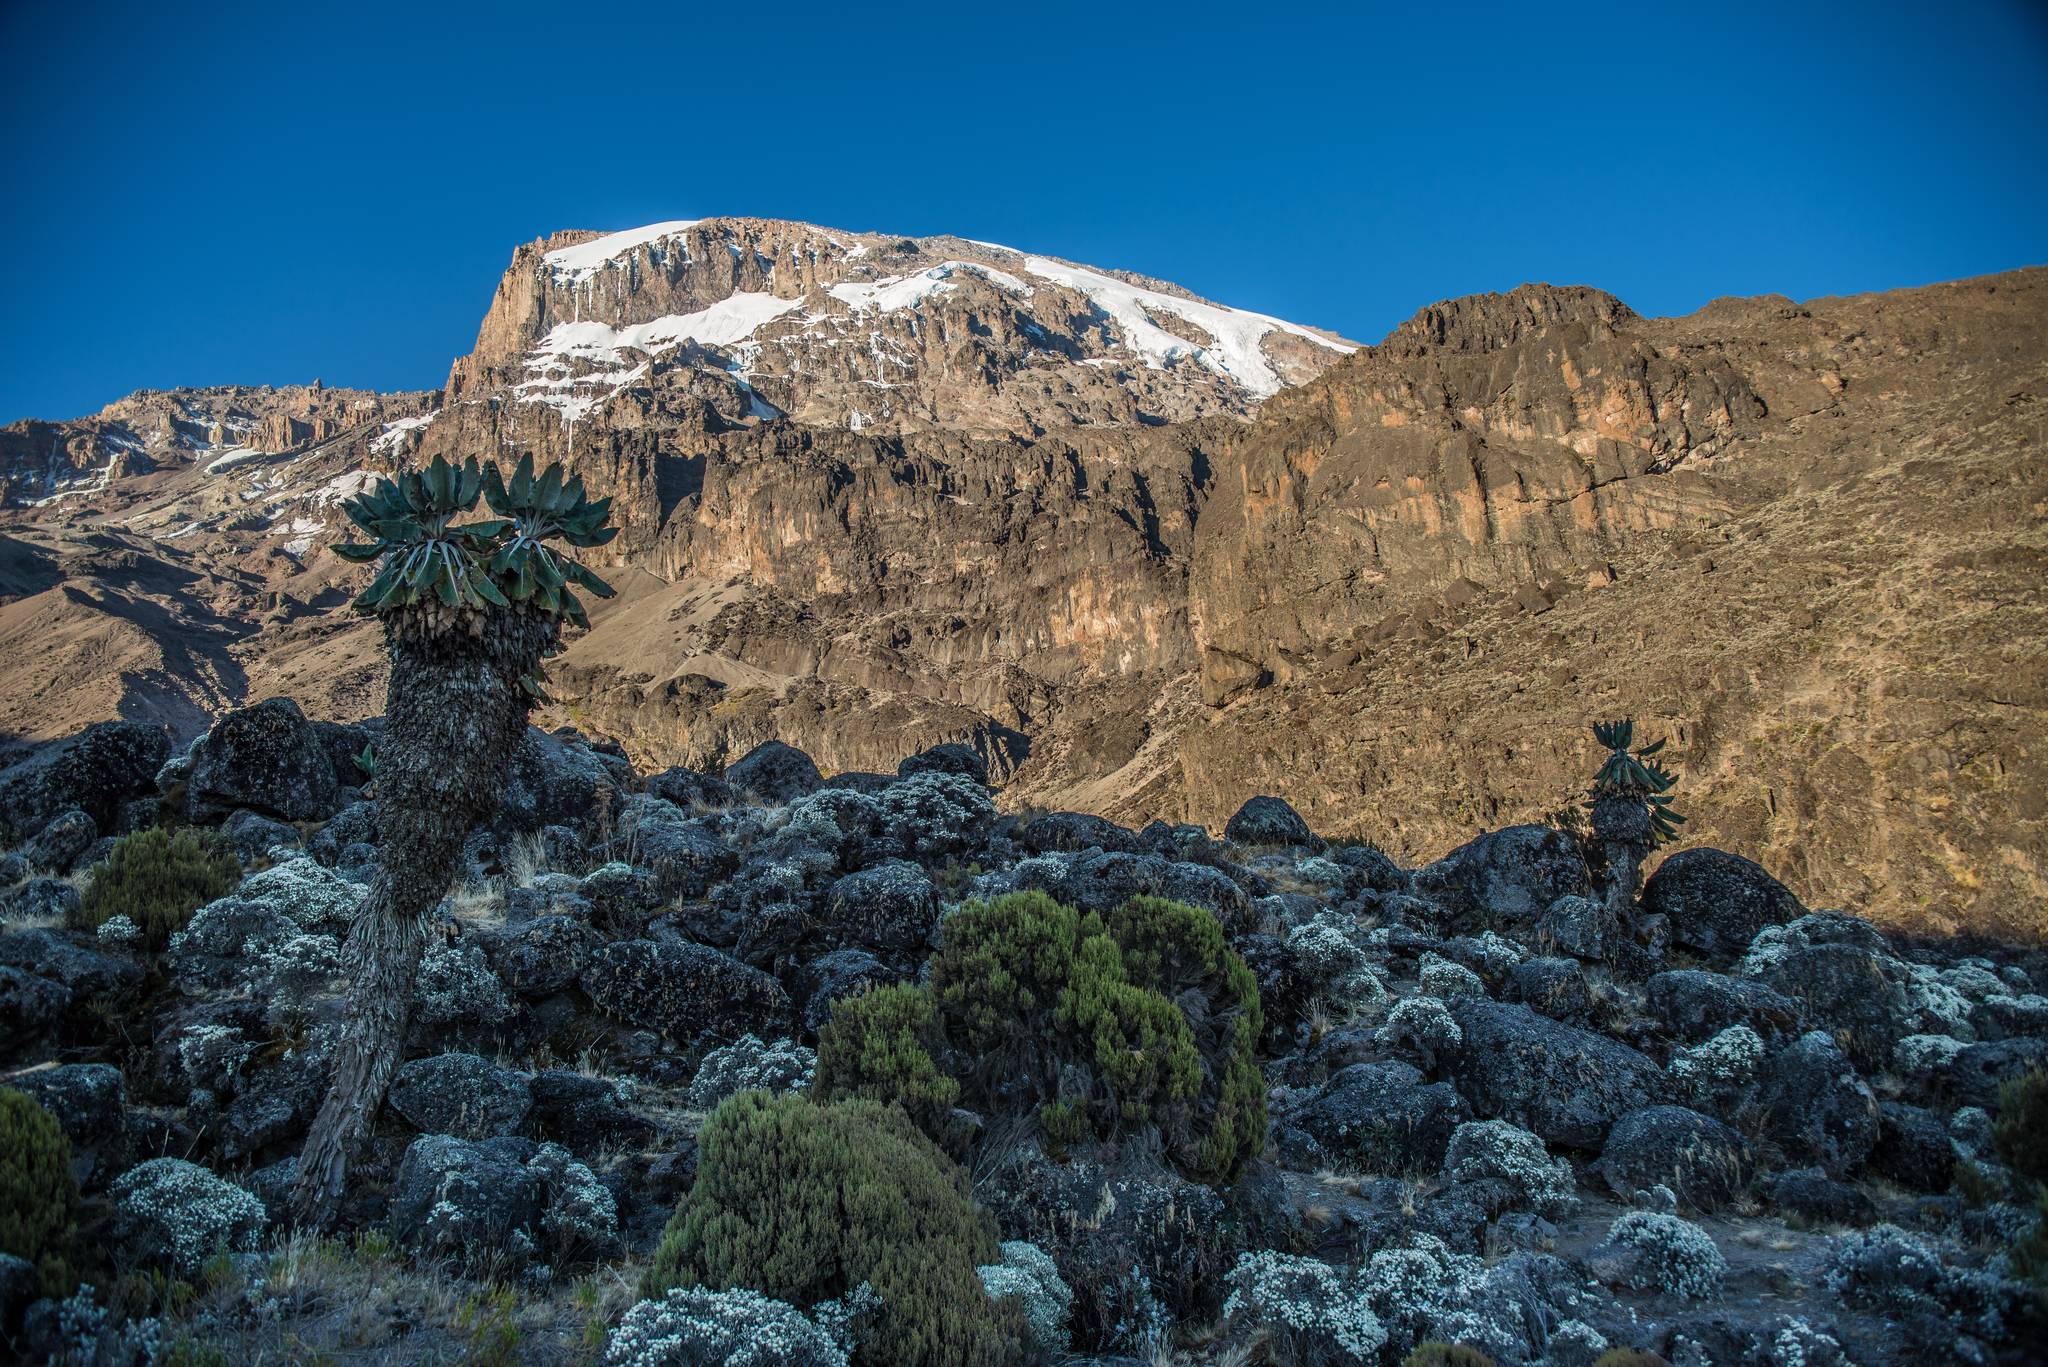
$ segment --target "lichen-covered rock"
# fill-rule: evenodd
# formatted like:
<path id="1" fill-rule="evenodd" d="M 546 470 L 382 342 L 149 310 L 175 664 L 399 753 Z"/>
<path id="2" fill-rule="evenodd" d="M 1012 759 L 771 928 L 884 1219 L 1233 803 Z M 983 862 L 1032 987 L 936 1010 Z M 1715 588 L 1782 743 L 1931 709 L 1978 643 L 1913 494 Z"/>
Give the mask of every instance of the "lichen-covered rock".
<path id="1" fill-rule="evenodd" d="M 77 938 L 53 928 L 11 929 L 0 934 L 0 966 L 13 968 L 58 983 L 76 999 L 123 997 L 139 985 L 144 972 L 131 955 L 107 953 L 88 947 Z"/>
<path id="2" fill-rule="evenodd" d="M 582 976 L 582 986 L 599 1008 L 637 1025 L 660 1030 L 686 1048 L 707 1037 L 729 1042 L 749 1033 L 773 1038 L 786 1035 L 792 1009 L 786 992 L 777 980 L 707 946 L 678 941 L 629 940 L 610 943 L 599 950 Z"/>
<path id="3" fill-rule="evenodd" d="M 1695 1046 L 1674 1050 L 1667 1070 L 1673 1099 L 1704 1113 L 1725 1117 L 1739 1108 L 1761 1070 L 1766 1051 L 1762 1039 L 1747 1026 L 1735 1024 Z"/>
<path id="4" fill-rule="evenodd" d="M 744 1288 L 719 1291 L 676 1288 L 658 1300 L 642 1300 L 627 1310 L 607 1339 L 604 1367 L 846 1367 L 847 1354 L 826 1332 L 789 1305 Z"/>
<path id="5" fill-rule="evenodd" d="M 414 1026 L 429 1031 L 446 1029 L 465 1036 L 482 1036 L 517 1012 L 504 991 L 504 985 L 475 941 L 465 940 L 454 942 L 431 942 L 420 964 L 414 987 Z"/>
<path id="6" fill-rule="evenodd" d="M 1502 1000 L 1521 1003 L 1550 1018 L 1576 1025 L 1591 1025 L 1602 1009 L 1605 993 L 1596 987 L 1581 964 L 1571 958 L 1543 957 L 1524 961 L 1511 969 L 1502 985 Z"/>
<path id="7" fill-rule="evenodd" d="M 904 855 L 927 863 L 968 854 L 981 846 L 998 813 L 986 786 L 959 774 L 927 769 L 889 785 L 874 796 L 879 835 Z"/>
<path id="8" fill-rule="evenodd" d="M 1531 927 L 1562 896 L 1585 896 L 1590 891 L 1585 861 L 1571 837 L 1550 826 L 1526 825 L 1485 833 L 1433 864 L 1415 872 L 1410 882 L 1415 894 L 1441 905 L 1455 925 L 1465 929 Z"/>
<path id="9" fill-rule="evenodd" d="M 1535 943 L 1547 953 L 1598 963 L 1607 956 L 1610 940 L 1620 932 L 1611 912 L 1605 904 L 1584 896 L 1568 895 L 1556 900 L 1544 911 L 1534 927 Z"/>
<path id="10" fill-rule="evenodd" d="M 300 828 L 244 808 L 234 813 L 222 823 L 220 835 L 234 853 L 245 865 L 258 863 L 276 849 L 293 849 L 301 843 Z"/>
<path id="11" fill-rule="evenodd" d="M 1961 1344 L 1940 1341 L 1954 1335 L 1965 1335 L 1993 1344 L 2010 1342 L 2016 1319 L 2033 1293 L 2024 1283 L 1968 1267 L 1957 1248 L 1887 1224 L 1842 1238 L 1831 1255 L 1822 1281 L 1847 1304 L 1862 1306 L 1904 1325 L 1920 1346 L 1955 1353 L 1962 1361 Z"/>
<path id="12" fill-rule="evenodd" d="M 33 877 L 23 882 L 10 893 L 0 894 L 0 925 L 10 922 L 37 924 L 70 923 L 75 921 L 82 901 L 78 888 L 65 879 L 49 877 Z"/>
<path id="13" fill-rule="evenodd" d="M 1300 847 L 1322 849 L 1324 845 L 1290 804 L 1278 797 L 1263 795 L 1252 797 L 1240 806 L 1226 824 L 1225 838 L 1240 845 Z"/>
<path id="14" fill-rule="evenodd" d="M 804 752 L 782 742 L 771 740 L 757 746 L 725 769 L 722 777 L 731 788 L 764 803 L 785 803 L 818 790 L 824 782 L 815 763 Z"/>
<path id="15" fill-rule="evenodd" d="M 268 1218 L 263 1203 L 244 1189 L 187 1160 L 165 1157 L 146 1161 L 119 1177 L 110 1190 L 115 1209 L 113 1239 L 123 1256 L 137 1264 L 164 1267 L 181 1277 L 196 1277 L 216 1253 L 254 1251 Z"/>
<path id="16" fill-rule="evenodd" d="M 1276 1122 L 1275 1134 L 1281 1155 L 1290 1165 L 1308 1170 L 1327 1168 L 1362 1174 L 1398 1174 L 1436 1171 L 1441 1165 L 1453 1131 L 1467 1115 L 1456 1092 L 1444 1083 L 1429 1083 L 1420 1071 L 1405 1062 L 1357 1063 L 1337 1072 Z"/>
<path id="17" fill-rule="evenodd" d="M 1877 1140 L 1878 1112 L 1875 1096 L 1830 1034 L 1815 1030 L 1795 1041 L 1766 1062 L 1756 1086 L 1762 1136 L 1794 1164 L 1818 1164 L 1834 1177 L 1849 1176 L 1861 1166 Z"/>
<path id="18" fill-rule="evenodd" d="M 1376 1033 L 1376 1040 L 1382 1047 L 1409 1051 L 1428 1068 L 1434 1069 L 1440 1060 L 1454 1057 L 1463 1040 L 1463 1033 L 1449 1009 L 1437 997 L 1417 996 L 1397 1001 Z"/>
<path id="19" fill-rule="evenodd" d="M 1223 1308 L 1226 1319 L 1239 1334 L 1262 1334 L 1278 1362 L 1305 1364 L 1375 1361 L 1388 1336 L 1357 1278 L 1316 1259 L 1266 1251 L 1242 1255 L 1228 1277 L 1230 1293 Z"/>
<path id="20" fill-rule="evenodd" d="M 1907 987 L 1906 967 L 1895 958 L 1852 943 L 1821 943 L 1786 947 L 1758 975 L 1773 988 L 1801 1003 L 1808 1024 L 1830 1030 L 1843 1044 L 1851 1060 L 1864 1070 L 1884 1067 L 1899 1040 L 1914 1032 L 1913 1006 Z"/>
<path id="21" fill-rule="evenodd" d="M 900 860 L 889 860 L 838 879 L 826 891 L 823 901 L 823 920 L 840 947 L 864 948 L 885 958 L 899 959 L 925 946 L 939 917 L 939 899 L 936 887 L 921 866 Z"/>
<path id="22" fill-rule="evenodd" d="M 1744 953 L 1759 932 L 1767 926 L 1789 922 L 1805 913 L 1796 896 L 1751 860 L 1712 848 L 1698 847 L 1675 853 L 1663 861 L 1645 883 L 1642 900 L 1646 912 L 1667 916 L 1675 944 L 1724 963 Z"/>
<path id="23" fill-rule="evenodd" d="M 717 836 L 701 819 L 685 818 L 679 809 L 658 799 L 637 796 L 627 799 L 619 822 L 623 831 L 618 848 L 632 854 L 634 867 L 646 869 L 651 876 L 654 896 L 661 901 L 699 897 L 739 866 L 740 854 Z"/>
<path id="24" fill-rule="evenodd" d="M 425 1256 L 446 1257 L 463 1271 L 519 1270 L 536 1263 L 549 1266 L 580 1261 L 610 1251 L 616 1235 L 616 1202 L 593 1174 L 558 1145 L 505 1137 L 471 1141 L 445 1135 L 428 1135 L 412 1142 L 396 1174 L 388 1219 L 399 1242 Z"/>
<path id="25" fill-rule="evenodd" d="M 1060 1277 L 1051 1257 L 1031 1243 L 1012 1239 L 1000 1245 L 1000 1262 L 977 1268 L 978 1277 L 991 1300 L 1012 1300 L 1018 1305 L 1033 1345 L 1050 1360 L 1065 1354 L 1069 1346 L 1068 1324 L 1074 1293 Z"/>
<path id="26" fill-rule="evenodd" d="M 1462 995 L 1448 1004 L 1462 1034 L 1453 1081 L 1477 1117 L 1509 1119 L 1553 1144 L 1596 1150 L 1604 1141 L 1611 1123 L 1625 1112 L 1662 1099 L 1663 1074 L 1654 1062 L 1639 1052 L 1605 1036 L 1554 1021 L 1520 1005 Z"/>
<path id="27" fill-rule="evenodd" d="M 185 780 L 186 809 L 192 821 L 219 820 L 240 807 L 289 821 L 324 821 L 336 810 L 340 791 L 334 769 L 318 733 L 291 698 L 279 696 L 222 716 L 193 748 Z"/>
<path id="28" fill-rule="evenodd" d="M 1697 1300 L 1716 1294 L 1727 1271 L 1727 1262 L 1709 1235 L 1698 1226 L 1671 1214 L 1649 1211 L 1632 1211 L 1615 1220 L 1605 1241 L 1589 1259 L 1596 1275 L 1609 1284 Z"/>
<path id="29" fill-rule="evenodd" d="M 873 987 L 901 980 L 903 974 L 889 968 L 871 954 L 860 949 L 841 949 L 822 955 L 804 966 L 799 975 L 799 987 L 805 994 L 803 1017 L 805 1028 L 814 1035 L 829 1018 L 833 1005 L 840 1000 L 866 991 Z"/>
<path id="30" fill-rule="evenodd" d="M 707 1052 L 689 1089 L 689 1103 L 695 1109 L 708 1112 L 739 1092 L 761 1089 L 777 1093 L 803 1091 L 809 1087 L 817 1062 L 815 1051 L 789 1040 L 779 1039 L 766 1043 L 750 1033 L 735 1042 Z"/>
<path id="31" fill-rule="evenodd" d="M 1733 1201 L 1746 1187 L 1753 1166 L 1748 1144 L 1736 1131 L 1714 1119 L 1679 1106 L 1655 1106 L 1633 1111 L 1618 1120 L 1609 1134 L 1596 1169 L 1611 1190 L 1625 1203 L 1639 1192 L 1660 1184 L 1667 1187 L 1685 1204 L 1701 1211 L 1716 1211 Z"/>
<path id="32" fill-rule="evenodd" d="M 526 1077 L 474 1054 L 453 1052 L 410 1061 L 399 1068 L 389 1090 L 389 1104 L 418 1131 L 475 1139 L 518 1133 L 533 1103 Z"/>
<path id="33" fill-rule="evenodd" d="M 125 1079 L 119 1069 L 107 1064 L 61 1064 L 29 1069 L 0 1078 L 0 1085 L 22 1091 L 49 1113 L 72 1145 L 74 1174 L 83 1184 L 104 1161 L 102 1155 L 121 1149 L 124 1132 Z"/>
<path id="34" fill-rule="evenodd" d="M 39 830 L 61 812 L 74 808 L 84 810 L 99 829 L 112 830 L 122 803 L 155 793 L 156 775 L 170 757 L 170 737 L 165 726 L 132 721 L 106 721 L 89 726 L 69 738 L 43 746 L 27 758 L 0 771 L 0 821 L 20 832 Z"/>
<path id="35" fill-rule="evenodd" d="M 1442 1178 L 1468 1188 L 1483 1188 L 1484 1204 L 1492 1216 L 1506 1210 L 1526 1210 L 1554 1217 L 1577 1203 L 1574 1179 L 1570 1163 L 1552 1157 L 1539 1137 L 1505 1121 L 1487 1120 L 1463 1123 L 1453 1132 L 1441 1171 Z"/>

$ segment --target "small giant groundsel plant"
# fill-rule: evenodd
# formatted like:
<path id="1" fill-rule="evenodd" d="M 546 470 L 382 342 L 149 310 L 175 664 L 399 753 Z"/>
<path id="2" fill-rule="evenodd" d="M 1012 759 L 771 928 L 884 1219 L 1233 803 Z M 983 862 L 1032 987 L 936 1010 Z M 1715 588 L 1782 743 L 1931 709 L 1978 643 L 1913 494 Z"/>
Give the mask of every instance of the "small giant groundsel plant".
<path id="1" fill-rule="evenodd" d="M 1642 862 L 1658 842 L 1675 840 L 1684 818 L 1672 809 L 1670 791 L 1677 779 L 1656 757 L 1666 745 L 1663 740 L 1634 749 L 1634 725 L 1630 719 L 1594 724 L 1594 736 L 1608 752 L 1591 785 L 1588 803 L 1592 839 L 1604 883 L 1604 900 L 1610 915 L 1625 917 L 1633 903 L 1640 881 Z"/>
<path id="2" fill-rule="evenodd" d="M 495 465 L 441 460 L 380 483 L 344 506 L 349 518 L 372 539 L 335 548 L 343 557 L 380 568 L 354 606 L 382 621 L 391 662 L 385 729 L 375 755 L 381 870 L 357 917 L 348 948 L 355 978 L 331 1087 L 302 1156 L 295 1202 L 301 1219 L 320 1226 L 331 1220 L 351 1162 L 390 1084 L 406 1029 L 425 936 L 425 919 L 448 889 L 466 838 L 494 815 L 503 798 L 509 763 L 540 690 L 542 660 L 559 649 L 562 623 L 588 624 L 572 585 L 608 598 L 610 586 L 557 547 L 592 548 L 612 540 L 609 499 L 589 500 L 584 485 L 553 464 L 536 478 L 529 455 L 506 483 Z M 497 516 L 465 522 L 482 497 Z"/>

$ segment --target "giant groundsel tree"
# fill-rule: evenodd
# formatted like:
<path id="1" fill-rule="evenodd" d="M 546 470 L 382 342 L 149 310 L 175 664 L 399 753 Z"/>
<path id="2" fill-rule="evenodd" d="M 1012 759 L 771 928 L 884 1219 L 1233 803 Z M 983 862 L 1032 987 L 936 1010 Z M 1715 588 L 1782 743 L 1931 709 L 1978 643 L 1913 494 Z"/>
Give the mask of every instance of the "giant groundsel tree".
<path id="1" fill-rule="evenodd" d="M 390 1084 L 402 1051 L 428 916 L 447 892 L 469 834 L 496 815 L 530 707 L 539 700 L 542 660 L 559 648 L 562 622 L 588 625 L 574 588 L 609 597 L 612 589 L 559 547 L 597 547 L 613 539 L 608 499 L 590 500 L 580 479 L 567 479 L 555 464 L 536 478 L 529 455 L 507 483 L 494 464 L 435 462 L 378 484 L 344 508 L 369 541 L 334 547 L 344 558 L 380 566 L 354 606 L 382 621 L 391 665 L 384 732 L 375 752 L 381 868 L 348 942 L 353 982 L 331 1086 L 302 1155 L 295 1200 L 300 1219 L 318 1225 L 331 1221 L 351 1163 Z M 495 516 L 466 522 L 481 496 Z"/>

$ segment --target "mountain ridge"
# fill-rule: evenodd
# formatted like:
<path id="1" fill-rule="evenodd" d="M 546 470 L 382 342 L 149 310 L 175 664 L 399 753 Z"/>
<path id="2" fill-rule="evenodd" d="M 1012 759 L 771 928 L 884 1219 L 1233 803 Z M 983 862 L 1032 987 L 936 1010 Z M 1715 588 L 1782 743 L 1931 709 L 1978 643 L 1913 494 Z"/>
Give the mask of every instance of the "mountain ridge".
<path id="1" fill-rule="evenodd" d="M 170 413 L 191 451 L 148 472 L 117 468 L 91 422 L 0 437 L 14 494 L 32 461 L 77 448 L 78 493 L 5 518 L 24 567 L 132 557 L 129 579 L 90 567 L 0 605 L 0 644 L 63 639 L 64 679 L 117 659 L 133 682 L 98 686 L 90 705 L 181 720 L 283 690 L 338 716 L 375 710 L 381 676 L 369 628 L 337 612 L 354 581 L 320 546 L 336 531 L 335 492 L 401 462 L 499 451 L 565 459 L 618 506 L 623 594 L 556 665 L 562 719 L 618 737 L 642 762 L 715 765 L 773 736 L 801 745 L 829 769 L 881 768 L 937 740 L 975 744 L 1015 802 L 1218 822 L 1251 790 L 1286 792 L 1320 827 L 1404 851 L 1445 847 L 1481 821 L 1538 816 L 1572 799 L 1586 709 L 1643 715 L 1678 735 L 1699 837 L 1757 850 L 1839 901 L 1893 898 L 1900 922 L 1998 924 L 2041 890 L 2042 705 L 2010 643 L 2042 638 L 2040 534 L 2023 512 L 2045 493 L 2033 408 L 2043 388 L 2043 270 L 1837 300 L 1723 299 L 1680 319 L 1647 319 L 1591 286 L 1532 286 L 1425 306 L 1376 346 L 1315 354 L 1315 376 L 1257 398 L 1187 352 L 1145 360 L 1113 318 L 1073 346 L 1126 353 L 1115 367 L 1024 340 L 1022 307 L 1080 310 L 1082 293 L 1035 275 L 1030 302 L 958 262 L 1000 272 L 994 245 L 741 220 L 699 220 L 678 231 L 691 264 L 653 258 L 660 241 L 571 256 L 569 290 L 538 278 L 549 258 L 617 235 L 562 233 L 517 250 L 471 351 L 438 393 L 278 390 L 275 404 L 166 391 L 214 427 Z M 855 425 L 844 366 L 782 369 L 736 350 L 777 339 L 752 332 L 535 352 L 567 320 L 622 334 L 778 287 L 805 299 L 767 321 L 822 318 L 804 356 L 855 330 L 885 350 L 918 333 L 901 421 Z M 574 419 L 519 386 L 645 368 Z M 0 724 L 26 736 L 75 725 L 60 691 L 34 681 Z M 1777 793 L 1753 770 L 1776 756 L 1820 777 Z M 836 288 L 919 295 L 903 310 L 853 308 Z M 1797 745 L 1771 728 L 1789 696 L 1803 719 Z M 1169 402 L 1205 412 L 1151 422 Z M 909 241 L 885 270 L 861 262 Z M 1926 491 L 1960 491 L 1940 517 Z M 928 346 L 948 329 L 972 346 Z"/>

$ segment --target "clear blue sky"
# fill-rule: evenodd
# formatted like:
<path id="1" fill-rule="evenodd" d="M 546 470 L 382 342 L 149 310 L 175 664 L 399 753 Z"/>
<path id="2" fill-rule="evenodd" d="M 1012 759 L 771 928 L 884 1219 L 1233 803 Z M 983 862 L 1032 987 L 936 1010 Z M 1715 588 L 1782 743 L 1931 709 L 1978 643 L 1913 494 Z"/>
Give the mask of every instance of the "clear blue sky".
<path id="1" fill-rule="evenodd" d="M 0 141 L 8 190 L 0 257 L 13 265 L 0 350 L 0 419 L 83 414 L 139 386 L 310 380 L 388 388 L 436 387 L 474 332 L 514 244 L 551 232 L 739 212 L 915 235 L 945 231 L 1164 277 L 1223 301 L 1375 340 L 1424 303 L 1532 280 L 1600 285 L 1647 314 L 1686 312 L 1721 294 L 1779 292 L 1799 297 L 1901 286 L 2048 262 L 2048 7 L 2035 0 L 1949 0 L 1941 4 L 1142 5 L 686 4 L 128 6 L 0 0 Z"/>

